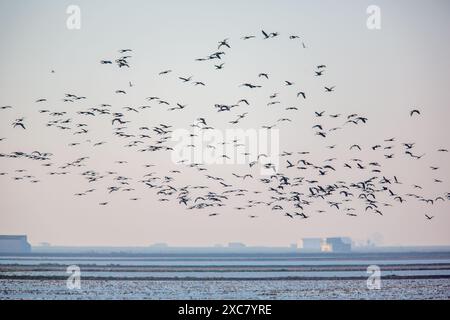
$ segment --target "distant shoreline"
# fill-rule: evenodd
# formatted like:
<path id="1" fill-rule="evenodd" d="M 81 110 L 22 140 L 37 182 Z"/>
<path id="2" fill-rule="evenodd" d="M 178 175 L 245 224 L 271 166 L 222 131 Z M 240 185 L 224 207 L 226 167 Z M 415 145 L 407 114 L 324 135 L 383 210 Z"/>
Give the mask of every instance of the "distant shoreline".
<path id="1" fill-rule="evenodd" d="M 382 280 L 450 279 L 450 253 L 446 252 L 422 253 L 394 253 L 335 254 L 313 254 L 308 256 L 288 255 L 228 255 L 224 256 L 210 255 L 194 256 L 190 255 L 176 256 L 163 255 L 159 256 L 118 257 L 114 255 L 89 257 L 84 255 L 69 256 L 65 255 L 23 256 L 0 257 L 0 281 L 66 281 L 68 276 L 66 270 L 69 265 L 76 265 L 80 269 L 83 280 L 92 281 L 292 281 L 306 281 L 327 280 L 350 281 L 365 280 L 369 277 L 368 266 L 373 265 L 380 268 Z"/>
<path id="2" fill-rule="evenodd" d="M 0 259 L 6 259 L 12 257 L 24 258 L 43 257 L 66 257 L 107 258 L 153 258 L 164 257 L 183 258 L 187 257 L 194 258 L 202 258 L 206 257 L 217 258 L 239 257 L 248 258 L 252 257 L 257 258 L 263 257 L 268 259 L 272 257 L 278 259 L 285 257 L 290 259 L 293 257 L 300 259 L 341 259 L 346 257 L 353 258 L 358 256 L 362 257 L 395 256 L 401 255 L 402 258 L 406 257 L 425 256 L 445 256 L 450 257 L 450 247 L 446 247 L 440 248 L 430 248 L 419 250 L 412 248 L 395 251 L 394 249 L 374 251 L 328 252 L 306 252 L 287 250 L 266 250 L 258 251 L 253 249 L 237 251 L 232 250 L 212 251 L 206 251 L 189 249 L 183 250 L 176 248 L 171 248 L 170 250 L 134 251 L 115 251 L 75 250 L 64 251 L 54 250 L 24 253 L 0 253 Z"/>
<path id="3" fill-rule="evenodd" d="M 262 277 L 258 278 L 254 277 L 210 277 L 206 278 L 194 277 L 93 277 L 85 276 L 82 281 L 324 281 L 332 281 L 330 280 L 341 281 L 347 280 L 352 281 L 366 281 L 368 277 Z M 41 281 L 67 281 L 67 276 L 4 276 L 0 275 L 0 281 L 17 280 L 34 281 L 38 280 Z M 450 279 L 450 275 L 415 275 L 413 276 L 383 276 L 383 280 L 407 280 L 440 279 Z"/>
<path id="4" fill-rule="evenodd" d="M 111 264 L 107 265 L 85 264 L 76 264 L 85 271 L 93 272 L 97 271 L 106 272 L 203 272 L 284 272 L 288 271 L 313 272 L 342 271 L 366 271 L 366 265 L 359 264 L 331 265 L 181 265 L 119 265 Z M 15 264 L 0 264 L 0 277 L 2 272 L 38 272 L 60 271 L 68 265 L 62 263 L 30 265 L 20 264 Z M 415 263 L 413 264 L 380 264 L 385 271 L 432 270 L 450 270 L 450 263 Z"/>

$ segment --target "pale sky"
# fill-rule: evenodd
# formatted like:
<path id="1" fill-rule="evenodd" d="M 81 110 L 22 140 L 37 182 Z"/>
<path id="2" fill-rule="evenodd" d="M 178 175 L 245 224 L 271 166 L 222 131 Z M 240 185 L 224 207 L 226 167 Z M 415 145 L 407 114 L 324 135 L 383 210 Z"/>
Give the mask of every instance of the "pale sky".
<path id="1" fill-rule="evenodd" d="M 410 192 L 432 200 L 450 192 L 450 152 L 436 152 L 440 148 L 449 149 L 450 53 L 450 5 L 448 1 L 238 1 L 213 2 L 209 1 L 12 1 L 0 0 L 0 106 L 13 106 L 0 112 L 0 154 L 37 151 L 53 153 L 50 161 L 0 157 L 0 178 L 0 234 L 27 234 L 32 244 L 132 246 L 163 242 L 173 245 L 210 245 L 239 241 L 251 245 L 288 245 L 306 237 L 347 236 L 355 240 L 365 240 L 378 235 L 384 245 L 450 245 L 450 216 L 448 199 L 432 205 L 404 196 Z M 247 165 L 210 165 L 205 173 L 172 163 L 170 152 L 136 152 L 140 147 L 123 147 L 130 141 L 113 135 L 112 115 L 88 117 L 76 113 L 103 104 L 111 104 L 110 112 L 123 112 L 129 133 L 140 135 L 139 127 L 169 124 L 174 129 L 188 129 L 200 117 L 205 117 L 209 125 L 222 130 L 229 128 L 259 129 L 287 116 L 293 121 L 277 125 L 280 132 L 280 151 L 310 151 L 309 155 L 296 155 L 280 158 L 281 172 L 292 178 L 320 179 L 321 184 L 362 181 L 373 176 L 397 177 L 401 184 L 389 186 L 407 200 L 404 204 L 389 198 L 392 207 L 382 208 L 383 216 L 365 211 L 355 192 L 355 218 L 318 200 L 305 209 L 309 219 L 291 219 L 267 205 L 240 211 L 234 209 L 250 199 L 269 201 L 272 195 L 260 181 L 259 171 Z M 227 189 L 205 178 L 205 174 L 222 177 L 236 188 L 262 191 L 260 195 L 249 194 L 227 200 L 227 207 L 188 210 L 172 195 L 169 202 L 161 202 L 156 190 L 139 183 L 144 175 L 153 172 L 159 177 L 173 176 L 173 186 L 202 185 L 217 193 Z M 286 169 L 286 158 L 296 163 L 300 158 L 322 166 L 327 158 L 335 158 L 336 171 L 319 178 L 315 170 Z M 354 158 L 382 164 L 382 174 L 342 167 Z M 66 25 L 68 5 L 78 5 L 81 10 L 81 30 L 69 30 Z M 132 48 L 129 69 L 100 64 L 100 60 L 114 60 L 121 55 L 118 49 Z M 368 5 L 377 5 L 381 10 L 381 30 L 369 30 L 366 25 Z M 118 184 L 112 179 L 118 175 L 128 177 L 133 191 L 108 194 L 107 187 Z M 229 37 L 223 60 L 200 62 L 194 60 L 217 51 L 218 42 Z M 118 174 L 90 184 L 81 174 L 89 169 L 102 174 L 111 170 Z M 168 107 L 144 99 L 155 95 L 175 106 L 177 102 L 188 106 L 184 110 L 167 111 Z M 214 104 L 233 104 L 243 98 L 249 99 L 250 106 L 241 104 L 230 112 L 217 113 Z M 343 128 L 321 138 L 312 127 L 317 123 L 328 129 L 338 126 Z M 342 125 L 353 113 L 369 118 L 366 124 Z M 47 126 L 48 121 L 70 119 L 70 131 Z M 178 76 L 206 82 L 205 87 L 182 84 Z M 423 156 L 419 161 L 405 154 L 403 143 L 415 143 L 411 153 Z M 88 98 L 72 103 L 61 101 L 67 92 Z M 59 168 L 82 157 L 88 157 L 83 167 Z M 74 135 L 79 123 L 89 124 L 87 135 Z M 261 29 L 281 34 L 273 39 L 263 40 Z M 314 71 L 321 63 L 327 66 L 322 77 L 314 77 Z M 239 87 L 244 82 L 261 84 L 263 88 L 253 89 Z M 279 105 L 267 106 L 272 93 L 278 93 Z M 249 114 L 236 126 L 228 123 L 244 112 Z M 67 114 L 61 117 L 37 112 L 44 109 Z M 308 184 L 288 190 L 309 194 Z M 231 173 L 254 175 L 254 179 L 236 179 Z M 22 117 L 26 130 L 10 125 Z M 377 144 L 394 148 L 373 152 L 371 147 Z M 334 92 L 325 94 L 323 86 L 337 86 Z M 422 114 L 410 118 L 409 111 L 417 108 Z M 307 99 L 296 98 L 297 91 L 306 91 Z M 97 190 L 85 196 L 73 196 L 92 188 Z M 269 73 L 269 81 L 257 77 L 260 72 Z M 174 71 L 162 77 L 157 74 L 167 68 Z M 135 107 L 140 113 L 127 112 L 123 107 Z M 223 70 L 215 70 L 213 65 L 225 62 Z M 317 118 L 314 111 L 325 111 L 324 117 Z M 244 35 L 255 35 L 256 39 L 242 40 Z M 289 106 L 298 106 L 298 111 L 285 111 Z M 348 149 L 358 143 L 363 150 Z M 126 95 L 115 94 L 115 90 L 126 90 Z M 284 80 L 295 82 L 293 86 L 285 86 Z M 299 35 L 300 39 L 289 40 L 289 35 Z M 151 109 L 137 109 L 143 105 L 152 105 Z M 171 174 L 169 170 L 181 170 L 182 174 Z M 64 171 L 70 172 L 65 175 L 48 175 Z M 92 145 L 102 141 L 108 142 L 100 147 Z M 395 153 L 394 159 L 384 159 L 390 153 Z M 341 114 L 334 120 L 330 114 Z M 424 214 L 435 217 L 429 221 Z M 29 175 L 33 178 L 14 179 Z M 36 103 L 42 97 L 48 101 Z M 383 141 L 395 137 L 392 143 Z M 70 148 L 69 143 L 81 143 Z M 145 169 L 144 164 L 156 165 Z"/>

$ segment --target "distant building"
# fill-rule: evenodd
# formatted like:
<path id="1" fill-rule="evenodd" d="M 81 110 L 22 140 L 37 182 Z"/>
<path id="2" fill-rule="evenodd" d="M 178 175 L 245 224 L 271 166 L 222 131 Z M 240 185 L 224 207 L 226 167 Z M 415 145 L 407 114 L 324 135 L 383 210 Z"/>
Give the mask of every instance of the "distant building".
<path id="1" fill-rule="evenodd" d="M 342 237 L 333 237 L 331 238 L 306 238 L 302 239 L 302 247 L 301 251 L 306 252 L 351 252 L 351 239 Z"/>
<path id="2" fill-rule="evenodd" d="M 321 252 L 333 252 L 333 248 L 331 244 L 330 244 L 325 241 L 322 244 L 321 248 Z"/>
<path id="3" fill-rule="evenodd" d="M 228 243 L 228 247 L 231 248 L 242 248 L 246 247 L 246 245 L 242 243 L 238 242 L 230 242 L 232 243 Z"/>
<path id="4" fill-rule="evenodd" d="M 331 238 L 326 238 L 326 243 L 331 246 L 331 252 L 350 252 L 351 250 L 351 239 L 342 237 L 335 237 Z"/>
<path id="5" fill-rule="evenodd" d="M 27 236 L 25 235 L 0 235 L 0 253 L 27 253 L 31 252 L 31 247 L 27 240 Z"/>
<path id="6" fill-rule="evenodd" d="M 302 239 L 302 251 L 315 252 L 321 252 L 321 251 L 323 240 L 322 238 L 306 238 Z"/>

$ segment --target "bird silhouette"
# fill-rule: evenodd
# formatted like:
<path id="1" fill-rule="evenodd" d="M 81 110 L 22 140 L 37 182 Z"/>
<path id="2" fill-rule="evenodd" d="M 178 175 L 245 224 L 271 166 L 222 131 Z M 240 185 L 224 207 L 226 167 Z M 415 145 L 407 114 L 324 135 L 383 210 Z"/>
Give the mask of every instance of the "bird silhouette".
<path id="1" fill-rule="evenodd" d="M 123 68 L 113 72 L 99 66 L 100 72 L 112 80 L 103 84 L 111 95 L 91 97 L 87 94 L 63 92 L 35 100 L 40 109 L 1 106 L 2 118 L 11 121 L 11 115 L 21 112 L 26 116 L 16 120 L 2 133 L 0 158 L 19 164 L 36 163 L 40 170 L 33 172 L 6 166 L 0 176 L 12 183 L 38 184 L 47 179 L 55 181 L 61 176 L 72 176 L 83 179 L 84 185 L 71 195 L 79 201 L 97 196 L 94 204 L 113 207 L 118 201 L 149 202 L 178 206 L 184 212 L 204 212 L 204 217 L 212 217 L 235 211 L 245 212 L 244 217 L 257 218 L 256 212 L 268 211 L 291 222 L 337 213 L 357 219 L 360 211 L 381 220 L 391 206 L 396 208 L 414 203 L 429 206 L 441 206 L 450 200 L 446 176 L 448 148 L 430 142 L 431 148 L 403 131 L 401 137 L 385 139 L 384 134 L 389 134 L 382 125 L 383 119 L 345 111 L 340 100 L 333 101 L 335 86 L 325 86 L 334 70 L 323 64 L 306 66 L 302 75 L 280 73 L 271 61 L 253 59 L 250 71 L 242 69 L 247 65 L 235 63 L 238 51 L 253 47 L 261 53 L 272 51 L 276 44 L 276 58 L 285 59 L 281 49 L 287 39 L 293 56 L 306 46 L 298 34 L 261 31 L 261 34 L 231 37 L 211 44 L 212 50 L 203 54 L 182 68 L 166 69 L 169 64 L 158 66 L 150 87 L 137 75 L 137 70 L 146 70 L 136 58 L 137 69 L 132 63 L 134 52 L 131 48 L 117 50 L 100 64 Z M 246 139 L 230 137 L 204 142 L 202 134 L 229 127 L 233 129 L 253 127 L 269 135 L 274 127 L 291 140 L 277 152 L 253 150 Z M 172 162 L 162 160 L 176 149 L 172 141 L 179 128 L 188 128 L 183 149 L 193 153 L 214 152 L 220 163 L 232 163 L 236 156 L 245 158 L 245 166 L 222 167 L 219 171 L 205 163 L 183 157 Z M 36 138 L 40 128 L 55 135 L 55 150 L 41 150 L 37 148 L 11 151 L 16 136 Z M 415 175 L 416 166 L 431 174 L 424 180 Z M 298 148 L 308 136 L 312 150 Z M 127 91 L 111 87 L 113 83 L 129 84 Z M 363 140 L 370 125 L 376 127 L 369 139 Z M 410 117 L 422 115 L 418 109 L 410 110 Z M 401 167 L 410 168 L 406 177 L 401 174 Z M 215 79 L 225 77 L 227 82 L 217 83 Z M 395 114 L 382 115 L 396 121 Z M 180 87 L 180 92 L 172 91 L 172 85 Z M 314 111 L 311 106 L 318 106 L 324 111 Z M 194 81 L 201 75 L 205 81 Z M 427 221 L 435 217 L 425 214 Z M 266 168 L 266 175 L 257 172 Z M 155 159 L 154 164 L 143 159 Z M 329 100 L 331 106 L 321 105 Z M 250 75 L 246 81 L 242 75 Z"/>

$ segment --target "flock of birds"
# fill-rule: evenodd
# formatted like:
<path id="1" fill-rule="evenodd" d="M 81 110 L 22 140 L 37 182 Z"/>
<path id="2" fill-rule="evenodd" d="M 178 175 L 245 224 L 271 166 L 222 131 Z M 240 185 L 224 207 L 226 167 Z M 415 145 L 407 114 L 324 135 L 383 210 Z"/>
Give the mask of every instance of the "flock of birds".
<path id="1" fill-rule="evenodd" d="M 155 164 L 143 164 L 142 175 L 138 180 L 114 170 L 100 172 L 89 168 L 90 155 L 82 155 L 72 162 L 61 164 L 52 163 L 53 153 L 41 151 L 17 151 L 0 153 L 0 158 L 36 161 L 49 170 L 48 175 L 53 176 L 79 174 L 86 180 L 86 189 L 76 193 L 75 197 L 86 197 L 99 191 L 100 182 L 109 181 L 106 190 L 109 198 L 103 199 L 99 202 L 100 207 L 110 205 L 114 200 L 114 194 L 121 192 L 130 194 L 129 201 L 142 200 L 136 194 L 138 187 L 154 191 L 160 202 L 175 202 L 187 210 L 200 210 L 212 217 L 227 211 L 244 211 L 255 207 L 260 211 L 269 209 L 289 219 L 308 219 L 316 214 L 337 211 L 353 217 L 361 213 L 383 215 L 384 208 L 415 200 L 430 205 L 450 200 L 450 192 L 445 192 L 431 196 L 427 195 L 420 184 L 406 186 L 399 177 L 383 174 L 383 169 L 399 152 L 414 161 L 424 161 L 425 155 L 416 150 L 415 143 L 402 143 L 393 138 L 386 138 L 371 146 L 351 144 L 349 150 L 370 156 L 373 152 L 382 157 L 384 161 L 369 161 L 354 157 L 347 159 L 330 158 L 320 162 L 309 160 L 310 151 L 287 150 L 280 153 L 281 167 L 277 172 L 272 163 L 261 161 L 274 155 L 244 153 L 251 159 L 245 172 L 222 175 L 213 174 L 207 165 L 182 160 L 177 164 L 181 169 L 164 172 Z M 166 112 L 182 112 L 188 105 L 180 103 L 173 104 L 157 96 L 148 96 L 141 106 L 119 107 L 106 103 L 93 107 L 85 107 L 89 98 L 67 92 L 61 99 L 63 103 L 79 107 L 75 112 L 73 107 L 54 111 L 45 97 L 35 100 L 39 113 L 44 116 L 46 127 L 69 132 L 67 137 L 86 137 L 85 141 L 69 141 L 67 147 L 74 148 L 86 142 L 97 148 L 112 141 L 97 141 L 91 130 L 95 123 L 104 119 L 110 123 L 111 134 L 125 143 L 124 147 L 136 152 L 172 152 L 171 135 L 175 127 L 169 123 L 153 123 L 146 126 L 133 126 L 130 115 L 142 113 L 155 107 L 166 108 Z M 331 114 L 325 111 L 314 111 L 313 116 L 316 121 L 311 128 L 318 139 L 326 139 L 330 135 L 349 126 L 364 126 L 369 120 L 366 116 L 358 114 Z M 224 124 L 234 126 L 238 125 L 253 113 L 261 112 L 254 109 L 248 97 L 243 97 L 233 104 L 216 103 L 212 108 L 217 111 L 232 114 Z M 295 113 L 301 109 L 297 106 L 285 106 L 278 92 L 274 92 L 268 97 L 267 106 L 282 108 L 283 115 L 269 124 L 262 124 L 261 128 L 268 130 L 295 121 Z M 194 61 L 212 63 L 213 73 L 228 68 L 224 60 L 228 51 L 232 49 L 232 41 L 228 38 L 217 42 L 217 50 Z M 121 49 L 116 59 L 99 61 L 102 65 L 121 68 L 131 68 L 133 49 Z M 256 80 L 239 83 L 243 95 L 252 90 L 261 90 L 272 75 L 265 71 L 254 76 Z M 25 169 L 17 169 L 12 172 L 0 172 L 0 179 L 9 175 L 15 181 L 42 182 Z M 269 41 L 280 36 L 279 32 L 267 32 L 262 30 L 260 35 L 247 35 L 242 37 L 240 41 Z M 286 80 L 282 86 L 291 88 L 293 96 L 300 101 L 309 100 L 309 93 L 299 88 L 294 81 Z M 215 128 L 205 116 L 198 115 L 189 126 L 197 130 L 211 130 Z M 185 84 L 207 88 L 207 81 L 197 80 L 191 75 L 178 75 L 175 80 Z M 13 130 L 30 130 L 25 116 L 12 121 Z M 189 184 L 180 184 L 176 179 L 186 171 L 199 177 Z M 327 65 L 316 65 L 312 73 L 312 77 L 325 77 Z M 221 141 L 222 145 L 229 144 L 239 151 L 246 146 L 241 140 Z M 258 176 L 256 169 L 259 165 L 274 169 L 270 176 Z M 323 94 L 332 95 L 337 87 L 333 84 L 323 86 Z M 350 170 L 366 177 L 359 180 L 348 182 Z M 12 106 L 0 106 L 1 118 L 7 118 Z M 300 36 L 290 35 L 288 40 L 299 41 L 299 48 L 307 49 Z M 124 172 L 128 166 L 137 166 L 123 160 L 115 162 Z M 421 118 L 421 111 L 414 107 L 408 115 L 412 118 Z M 158 73 L 157 77 L 166 77 L 175 71 L 168 69 Z M 335 122 L 336 126 L 327 127 L 322 123 L 325 118 Z M 116 89 L 114 94 L 127 96 L 127 89 Z M 323 182 L 324 176 L 337 180 L 332 183 Z M 252 181 L 252 188 L 243 187 L 244 182 Z M 430 221 L 434 216 L 426 212 L 424 218 Z M 449 152 L 443 147 L 435 151 L 444 154 Z M 443 184 L 444 180 L 435 178 L 432 183 Z M 431 173 L 440 169 L 436 166 L 430 166 Z M 215 149 L 218 145 L 208 144 L 207 148 Z M 327 149 L 333 150 L 337 145 L 327 145 Z M 257 214 L 251 213 L 249 218 L 258 218 Z M 188 148 L 204 147 L 192 144 Z M 0 138 L 0 150 L 2 149 L 1 142 L 8 138 Z M 130 88 L 135 85 L 127 80 Z M 34 122 L 32 130 L 37 130 Z"/>

